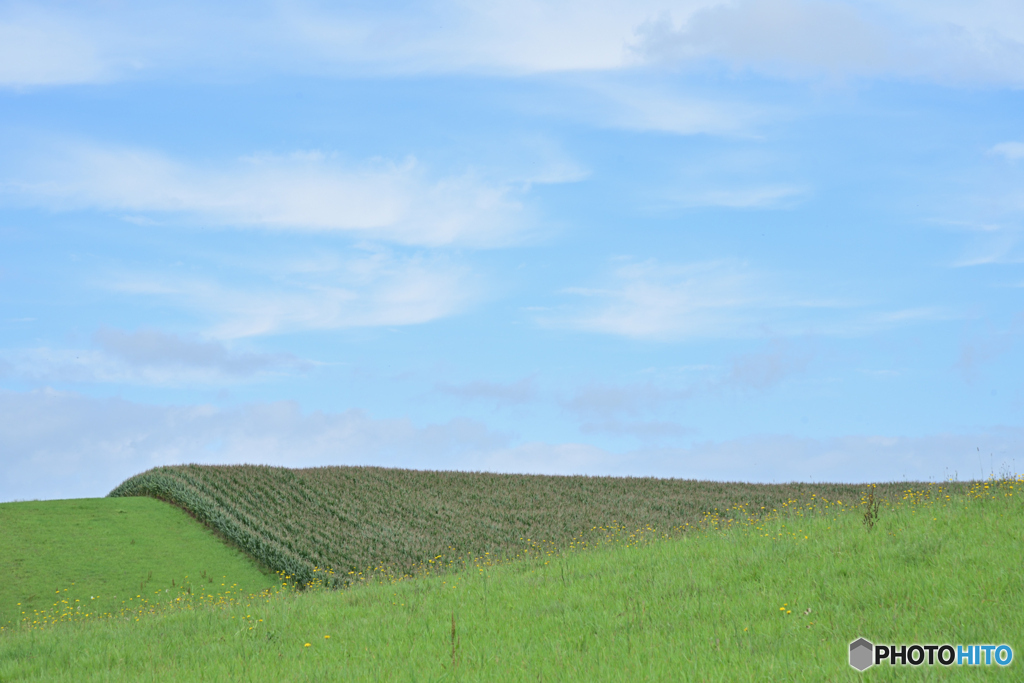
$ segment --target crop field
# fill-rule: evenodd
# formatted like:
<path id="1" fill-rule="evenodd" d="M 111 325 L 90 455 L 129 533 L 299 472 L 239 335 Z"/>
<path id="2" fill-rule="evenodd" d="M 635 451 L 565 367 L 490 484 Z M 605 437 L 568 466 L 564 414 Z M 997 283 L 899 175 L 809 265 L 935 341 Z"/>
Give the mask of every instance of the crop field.
<path id="1" fill-rule="evenodd" d="M 192 601 L 221 599 L 233 595 L 249 595 L 279 586 L 278 576 L 261 570 L 249 557 L 222 542 L 211 531 L 174 506 L 149 498 L 113 499 L 105 498 L 8 503 L 0 504 L 0 613 L 0 627 L 6 628 L 23 621 L 28 625 L 114 614 L 138 614 L 167 601 Z"/>
<path id="2" fill-rule="evenodd" d="M 627 532 L 605 531 L 606 542 L 587 548 L 550 548 L 513 562 L 496 562 L 488 556 L 470 558 L 455 572 L 406 580 L 381 576 L 344 590 L 280 591 L 270 598 L 157 611 L 140 619 L 110 618 L 18 628 L 0 634 L 0 680 L 7 681 L 603 681 L 774 681 L 1019 680 L 1024 649 L 1024 565 L 1019 561 L 1024 540 L 1024 477 L 949 487 L 906 488 L 895 498 L 881 498 L 871 486 L 847 503 L 817 496 L 769 514 L 709 515 L 699 530 L 669 537 L 646 525 Z M 859 636 L 890 643 L 1006 643 L 1015 649 L 1010 666 L 876 666 L 860 674 L 847 664 L 847 645 Z"/>
<path id="3" fill-rule="evenodd" d="M 757 516 L 814 499 L 857 505 L 864 487 L 838 484 L 750 484 L 650 478 L 573 477 L 418 471 L 367 467 L 330 467 L 296 470 L 263 466 L 185 466 L 155 468 L 124 481 L 109 496 L 151 496 L 176 504 L 238 545 L 264 566 L 304 584 L 327 577 L 335 586 L 356 582 L 374 574 L 399 575 L 430 572 L 439 565 L 449 566 L 467 556 L 512 557 L 537 542 L 561 548 L 587 544 L 603 537 L 609 528 L 630 529 L 654 528 L 672 536 L 701 526 L 708 514 L 731 517 Z M 921 483 L 895 483 L 876 486 L 879 499 L 897 500 L 905 490 L 928 486 Z M 967 485 L 950 483 L 951 491 L 965 491 Z"/>

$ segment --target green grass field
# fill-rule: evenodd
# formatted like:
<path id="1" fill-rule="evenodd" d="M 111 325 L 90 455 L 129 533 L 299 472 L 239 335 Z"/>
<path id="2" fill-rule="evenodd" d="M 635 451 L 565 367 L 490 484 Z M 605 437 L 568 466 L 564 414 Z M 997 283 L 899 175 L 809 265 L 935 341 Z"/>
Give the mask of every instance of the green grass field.
<path id="1" fill-rule="evenodd" d="M 9 503 L 0 504 L 0 577 L 0 626 L 8 627 L 27 617 L 29 621 L 80 618 L 84 615 L 144 611 L 146 606 L 180 598 L 197 599 L 199 595 L 225 595 L 257 593 L 280 583 L 276 575 L 262 571 L 248 556 L 222 542 L 210 530 L 176 507 L 150 498 L 107 498 Z"/>
<path id="2" fill-rule="evenodd" d="M 88 620 L 38 628 L 19 627 L 0 635 L 0 680 L 16 681 L 768 681 L 1020 680 L 1024 642 L 1024 499 L 1019 495 L 1024 479 L 975 483 L 968 494 L 953 495 L 937 486 L 882 505 L 871 529 L 865 522 L 865 506 L 840 505 L 818 499 L 788 507 L 783 514 L 747 521 L 710 518 L 702 531 L 668 539 L 652 528 L 617 534 L 587 550 L 542 551 L 517 561 L 495 564 L 480 557 L 455 574 L 362 585 L 346 590 L 285 591 L 269 598 L 188 609 L 168 609 L 146 617 Z M 1007 643 L 1016 654 L 1011 666 L 901 668 L 880 665 L 860 674 L 847 665 L 847 644 L 859 636 L 882 643 Z"/>

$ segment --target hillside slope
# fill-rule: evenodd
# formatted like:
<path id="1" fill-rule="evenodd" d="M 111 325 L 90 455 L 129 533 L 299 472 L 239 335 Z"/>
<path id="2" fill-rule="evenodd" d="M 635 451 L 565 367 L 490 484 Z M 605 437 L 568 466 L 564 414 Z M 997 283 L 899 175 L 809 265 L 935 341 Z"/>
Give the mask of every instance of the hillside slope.
<path id="1" fill-rule="evenodd" d="M 250 557 L 223 543 L 213 532 L 171 505 L 147 498 L 125 499 L 104 498 L 6 503 L 0 505 L 0 624 L 6 627 L 28 617 L 27 621 L 118 613 L 126 608 L 176 599 L 181 591 L 202 584 L 202 593 L 225 594 L 228 590 L 250 594 L 275 586 L 279 577 L 260 571 Z"/>
<path id="2" fill-rule="evenodd" d="M 524 681 L 847 681 L 1021 681 L 1020 644 L 1024 628 L 1024 567 L 1019 559 L 1024 519 L 1023 479 L 978 483 L 968 496 L 946 498 L 946 487 L 884 507 L 872 532 L 865 529 L 860 511 L 816 504 L 754 525 L 740 524 L 725 533 L 691 534 L 689 538 L 634 546 L 616 542 L 593 552 L 562 554 L 558 557 L 390 585 L 370 585 L 354 592 L 315 591 L 258 602 L 226 604 L 215 610 L 183 611 L 141 621 L 108 620 L 40 631 L 21 630 L 0 635 L 0 680 L 57 683 L 164 683 L 168 681 L 329 681 L 391 683 L 422 681 L 517 683 Z M 1015 652 L 1010 666 L 893 666 L 887 662 L 861 673 L 849 666 L 849 642 L 860 635 L 881 643 L 1007 643 Z"/>
<path id="3" fill-rule="evenodd" d="M 230 539 L 270 569 L 287 572 L 303 583 L 314 579 L 314 567 L 332 567 L 336 580 L 381 566 L 402 573 L 438 557 L 490 553 L 492 557 L 512 554 L 526 546 L 525 539 L 562 545 L 590 535 L 595 527 L 617 526 L 632 529 L 652 526 L 663 532 L 699 523 L 708 510 L 728 511 L 740 503 L 750 510 L 781 508 L 788 502 L 816 495 L 857 504 L 863 487 L 852 485 L 812 484 L 759 485 L 670 479 L 523 475 L 419 471 L 365 467 L 328 467 L 296 470 L 264 466 L 211 466 L 189 465 L 155 468 L 124 481 L 109 496 L 152 496 L 182 507 Z M 915 484 L 880 484 L 878 494 L 893 497 Z"/>

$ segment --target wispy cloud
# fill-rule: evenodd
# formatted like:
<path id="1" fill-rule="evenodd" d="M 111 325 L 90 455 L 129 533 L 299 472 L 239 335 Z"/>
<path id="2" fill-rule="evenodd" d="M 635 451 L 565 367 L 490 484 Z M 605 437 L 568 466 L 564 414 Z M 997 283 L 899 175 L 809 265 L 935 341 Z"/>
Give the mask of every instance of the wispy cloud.
<path id="1" fill-rule="evenodd" d="M 694 394 L 694 389 L 690 387 L 681 388 L 668 386 L 649 381 L 641 383 L 624 383 L 618 384 L 603 382 L 587 384 L 576 389 L 570 397 L 561 401 L 562 408 L 587 419 L 592 428 L 598 424 L 619 424 L 612 416 L 624 415 L 633 415 L 663 408 L 670 403 L 688 399 Z"/>
<path id="2" fill-rule="evenodd" d="M 632 455 L 652 474 L 719 481 L 775 482 L 780 483 L 797 481 L 862 483 L 906 480 L 943 482 L 952 477 L 962 480 L 983 478 L 1013 464 L 1013 457 L 1024 441 L 1024 432 L 1015 428 L 996 428 L 971 434 L 935 434 L 917 437 L 870 435 L 852 435 L 823 439 L 802 438 L 789 435 L 764 434 L 717 442 L 696 443 L 686 448 L 640 449 Z M 985 446 L 985 457 L 980 456 L 980 446 Z"/>
<path id="3" fill-rule="evenodd" d="M 1022 259 L 1018 247 L 1020 240 L 1019 231 L 1012 228 L 996 228 L 980 234 L 973 237 L 961 256 L 950 265 L 956 268 L 970 267 L 1004 263 L 1019 263 Z"/>
<path id="4" fill-rule="evenodd" d="M 686 447 L 645 447 L 618 453 L 584 444 L 535 442 L 502 448 L 477 457 L 484 468 L 491 471 L 570 475 L 653 476 L 722 482 L 726 481 L 760 483 L 815 482 L 860 483 L 906 481 L 942 482 L 954 477 L 960 480 L 981 479 L 1014 467 L 1013 457 L 1024 445 L 1024 431 L 1017 428 L 995 428 L 971 434 L 938 434 L 918 437 L 854 435 L 825 439 L 814 439 L 768 434 L 724 441 L 696 443 Z"/>
<path id="5" fill-rule="evenodd" d="M 334 155 L 313 150 L 284 155 L 254 155 L 226 164 L 209 166 L 179 161 L 151 150 L 68 143 L 39 150 L 21 167 L 7 169 L 0 191 L 9 200 L 60 210 L 97 209 L 144 218 L 184 220 L 193 224 L 318 232 L 335 232 L 407 245 L 493 247 L 520 241 L 532 226 L 522 200 L 530 183 L 572 181 L 582 177 L 562 169 L 542 169 L 536 177 L 489 182 L 471 172 L 453 176 L 434 176 L 412 157 L 399 162 L 373 160 L 360 164 L 345 164 Z"/>
<path id="6" fill-rule="evenodd" d="M 911 1 L 876 7 L 875 3 L 817 2 L 806 0 L 745 0 L 733 3 L 720 3 L 685 14 L 678 22 L 668 12 L 639 26 L 635 48 L 638 54 L 655 62 L 680 62 L 721 61 L 739 69 L 792 78 L 812 77 L 889 76 L 916 78 L 950 83 L 989 82 L 1016 84 L 1024 83 L 1024 23 L 1016 10 L 1009 11 L 997 0 L 980 4 L 979 11 L 959 11 L 933 3 Z"/>
<path id="7" fill-rule="evenodd" d="M 21 4 L 0 9 L 0 87 L 7 86 L 19 87 L 43 85 L 59 85 L 97 82 L 109 79 L 111 75 L 100 53 L 96 38 L 86 23 L 37 7 Z"/>
<path id="8" fill-rule="evenodd" d="M 592 77 L 571 82 L 570 88 L 578 88 L 581 94 L 578 102 L 573 102 L 569 115 L 586 118 L 601 126 L 630 130 L 653 131 L 683 135 L 705 134 L 735 136 L 749 136 L 758 124 L 777 117 L 778 113 L 768 107 L 747 102 L 696 96 L 658 82 L 646 83 L 632 75 L 630 79 Z"/>
<path id="9" fill-rule="evenodd" d="M 1018 314 L 1011 324 L 1001 329 L 976 330 L 961 342 L 960 354 L 955 366 L 966 383 L 972 384 L 980 378 L 985 367 L 1001 356 L 1015 350 L 1024 336 L 1024 315 Z"/>
<path id="10" fill-rule="evenodd" d="M 511 383 L 502 383 L 480 380 L 461 384 L 442 382 L 435 384 L 435 391 L 469 401 L 482 401 L 501 406 L 524 404 L 535 400 L 539 394 L 535 377 L 530 376 Z"/>
<path id="11" fill-rule="evenodd" d="M 849 4 L 833 2 L 809 2 L 802 0 L 773 0 L 748 2 L 720 3 L 696 11 L 678 26 L 668 12 L 641 25 L 637 32 L 636 52 L 652 60 L 659 61 L 721 59 L 740 67 L 781 72 L 786 75 L 827 72 L 854 73 L 881 70 L 892 59 L 886 28 Z"/>
<path id="12" fill-rule="evenodd" d="M 208 4 L 184 0 L 174 5 L 113 7 L 99 1 L 74 4 L 38 2 L 32 10 L 6 11 L 8 44 L 2 55 L 18 66 L 35 56 L 39 65 L 11 67 L 0 85 L 76 83 L 200 69 L 219 74 L 266 72 L 328 75 L 476 72 L 513 74 L 617 68 L 637 61 L 626 46 L 634 27 L 658 7 L 654 0 L 586 2 L 572 1 L 501 0 L 483 4 L 460 1 L 404 4 L 401 12 L 299 1 Z"/>
<path id="13" fill-rule="evenodd" d="M 689 434 L 693 431 L 674 422 L 662 421 L 633 421 L 605 420 L 604 421 L 590 422 L 583 423 L 579 429 L 586 434 L 607 434 L 615 436 L 629 436 L 638 438 L 644 441 L 653 441 L 676 438 Z"/>
<path id="14" fill-rule="evenodd" d="M 995 144 L 990 150 L 991 154 L 1001 156 L 1011 161 L 1015 161 L 1020 159 L 1024 159 L 1024 143 L 1012 141 Z"/>
<path id="15" fill-rule="evenodd" d="M 0 352 L 5 367 L 0 374 L 35 382 L 58 383 L 100 383 L 182 387 L 186 386 L 219 385 L 280 374 L 290 374 L 307 370 L 312 365 L 289 354 L 257 352 L 231 349 L 219 340 L 188 338 L 154 329 L 139 330 L 132 333 L 104 327 L 93 336 L 98 348 L 66 349 L 41 347 L 26 349 L 7 349 Z"/>
<path id="16" fill-rule="evenodd" d="M 621 470 L 620 466 L 620 457 L 608 451 L 588 444 L 576 443 L 553 444 L 541 442 L 532 442 L 524 444 L 492 450 L 478 455 L 476 459 L 478 469 L 495 472 L 552 475 L 607 475 Z"/>
<path id="17" fill-rule="evenodd" d="M 604 287 L 566 289 L 565 293 L 589 302 L 562 310 L 558 319 L 547 313 L 538 317 L 539 324 L 655 341 L 678 341 L 704 338 L 748 338 L 806 334 L 859 335 L 907 323 L 950 318 L 941 308 L 926 306 L 885 310 L 823 296 L 803 297 L 788 293 L 772 276 L 756 271 L 741 261 L 721 260 L 681 265 L 665 265 L 653 261 L 629 262 L 614 268 Z"/>
<path id="18" fill-rule="evenodd" d="M 98 399 L 74 394 L 44 390 L 26 393 L 0 392 L 0 461 L 6 474 L 0 481 L 0 501 L 33 498 L 101 497 L 126 478 L 155 466 L 186 463 L 232 464 L 255 463 L 297 467 L 350 464 L 425 468 L 429 466 L 470 469 L 465 460 L 474 454 L 507 446 L 509 437 L 463 417 L 421 427 L 406 419 L 377 419 L 355 409 L 338 413 L 305 412 L 291 402 L 259 403 L 226 410 L 207 405 L 163 406 L 142 404 L 118 399 Z"/>
<path id="19" fill-rule="evenodd" d="M 1021 248 L 1024 222 L 1024 166 L 1017 162 L 1024 158 L 1024 143 L 1006 142 L 987 149 L 988 159 L 981 165 L 962 177 L 958 186 L 950 186 L 947 192 L 937 197 L 932 210 L 935 216 L 928 222 L 963 238 L 961 252 L 949 261 L 949 266 L 956 268 L 981 266 L 993 264 L 1011 264 L 1024 262 L 1024 252 Z"/>
<path id="20" fill-rule="evenodd" d="M 130 365 L 139 367 L 156 366 L 183 366 L 215 369 L 228 375 L 248 375 L 290 361 L 290 357 L 274 354 L 230 351 L 223 343 L 215 340 L 188 340 L 177 335 L 151 329 L 132 332 L 104 328 L 95 333 L 95 342 L 107 353 L 121 359 Z"/>
<path id="21" fill-rule="evenodd" d="M 626 45 L 633 27 L 645 17 L 655 3 L 605 1 L 594 3 L 566 0 L 555 2 L 499 0 L 483 4 L 458 1 L 412 5 L 404 10 L 400 19 L 363 15 L 365 31 L 356 36 L 352 14 L 293 4 L 285 12 L 292 40 L 306 44 L 309 50 L 338 65 L 361 63 L 369 67 L 400 72 L 431 72 L 460 71 L 521 73 L 618 68 L 634 60 Z"/>
<path id="22" fill-rule="evenodd" d="M 775 386 L 785 379 L 806 369 L 814 357 L 813 351 L 809 348 L 774 339 L 767 350 L 738 356 L 733 361 L 731 369 L 723 384 L 762 390 Z"/>
<path id="23" fill-rule="evenodd" d="M 482 4 L 451 0 L 431 3 L 406 3 L 399 12 L 304 2 L 195 3 L 186 1 L 165 6 L 115 7 L 105 3 L 33 3 L 31 11 L 18 4 L 0 13 L 0 85 L 80 83 L 189 71 L 200 73 L 407 74 L 474 72 L 511 74 L 628 69 L 644 61 L 725 62 L 738 68 L 785 76 L 856 75 L 922 78 L 947 82 L 990 82 L 1019 84 L 1023 81 L 1024 22 L 1016 6 L 1001 0 L 962 4 L 907 0 L 887 3 L 796 0 L 687 0 L 667 6 L 659 1 L 500 0 Z"/>
<path id="24" fill-rule="evenodd" d="M 213 338 L 228 339 L 297 331 L 421 324 L 460 313 L 479 300 L 485 290 L 484 285 L 471 270 L 442 258 L 398 257 L 386 252 L 376 253 L 320 264 L 296 263 L 292 268 L 280 267 L 276 277 L 248 286 L 206 278 L 172 275 L 127 274 L 99 283 L 103 287 L 127 294 L 159 298 L 198 314 L 211 322 L 207 332 Z"/>
<path id="25" fill-rule="evenodd" d="M 749 187 L 707 190 L 682 194 L 670 200 L 673 204 L 686 207 L 718 207 L 742 209 L 766 209 L 791 207 L 809 192 L 806 187 L 791 185 L 761 185 Z"/>
<path id="26" fill-rule="evenodd" d="M 580 385 L 559 401 L 560 406 L 570 414 L 581 419 L 580 430 L 587 434 L 607 434 L 615 436 L 634 436 L 644 441 L 683 436 L 692 433 L 691 429 L 677 421 L 682 405 L 698 403 L 703 399 L 730 394 L 769 391 L 805 372 L 814 358 L 814 344 L 808 340 L 787 339 L 772 339 L 760 350 L 734 356 L 729 364 L 721 366 L 705 366 L 680 373 L 665 369 L 650 371 L 657 378 L 644 381 L 597 382 Z"/>
<path id="27" fill-rule="evenodd" d="M 742 263 L 727 261 L 700 263 L 681 266 L 669 266 L 647 261 L 639 263 L 627 263 L 614 269 L 609 286 L 602 288 L 571 288 L 567 293 L 593 301 L 592 305 L 563 319 L 563 324 L 577 329 L 643 339 L 669 340 L 699 337 L 734 336 L 750 335 L 756 328 L 759 321 L 751 319 L 755 308 L 760 310 L 779 306 L 781 302 L 769 295 L 756 275 Z M 557 325 L 555 319 L 543 319 L 546 324 Z"/>
<path id="28" fill-rule="evenodd" d="M 297 467 L 332 465 L 367 465 L 525 473 L 650 476 L 745 482 L 830 481 L 854 482 L 983 478 L 1013 464 L 1012 458 L 1024 445 L 1024 432 L 1015 428 L 995 428 L 968 434 L 941 434 L 919 437 L 856 435 L 818 440 L 771 434 L 679 447 L 645 447 L 618 453 L 581 443 L 513 442 L 513 438 L 472 420 L 460 418 L 420 427 L 405 419 L 379 419 L 357 410 L 334 413 L 305 412 L 291 402 L 261 403 L 226 409 L 205 405 L 162 406 L 43 390 L 31 392 L 0 392 L 0 459 L 5 475 L 0 481 L 0 501 L 102 496 L 128 477 L 155 466 L 185 463 L 235 464 L 250 463 Z"/>

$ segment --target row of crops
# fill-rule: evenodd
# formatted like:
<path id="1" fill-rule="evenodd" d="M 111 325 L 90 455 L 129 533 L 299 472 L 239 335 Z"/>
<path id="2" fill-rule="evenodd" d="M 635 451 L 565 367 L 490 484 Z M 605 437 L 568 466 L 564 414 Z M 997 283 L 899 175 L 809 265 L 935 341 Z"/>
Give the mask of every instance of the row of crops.
<path id="1" fill-rule="evenodd" d="M 812 495 L 858 503 L 862 488 L 855 485 L 819 484 L 760 485 L 671 479 L 525 475 L 420 471 L 366 467 L 327 467 L 297 470 L 265 466 L 213 466 L 187 465 L 156 468 L 130 478 L 108 495 L 113 496 L 150 496 L 176 504 L 229 539 L 269 569 L 286 572 L 302 584 L 323 576 L 315 568 L 332 568 L 337 583 L 374 567 L 402 573 L 440 556 L 508 556 L 524 548 L 524 538 L 557 545 L 585 539 L 596 527 L 653 528 L 666 531 L 697 525 L 709 510 L 730 514 L 741 505 L 751 511 L 780 509 L 790 501 L 805 500 Z M 913 484 L 879 485 L 875 495 L 897 497 Z"/>

